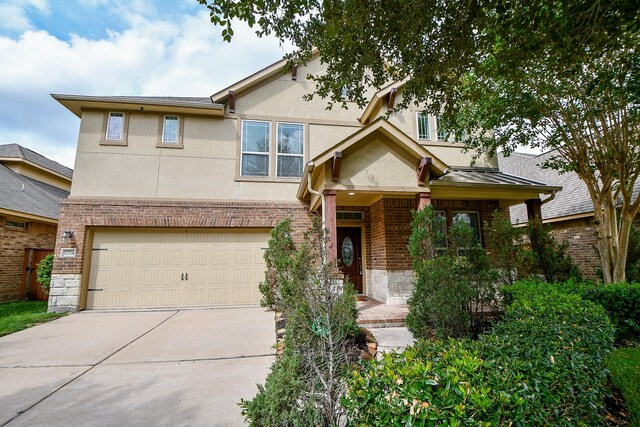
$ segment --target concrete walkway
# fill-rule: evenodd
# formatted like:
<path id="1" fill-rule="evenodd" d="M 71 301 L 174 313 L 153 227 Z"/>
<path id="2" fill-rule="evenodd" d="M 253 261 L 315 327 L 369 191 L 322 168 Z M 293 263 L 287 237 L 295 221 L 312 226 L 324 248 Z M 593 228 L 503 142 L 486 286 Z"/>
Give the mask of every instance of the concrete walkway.
<path id="1" fill-rule="evenodd" d="M 201 425 L 230 426 L 243 424 L 237 401 L 255 396 L 256 384 L 263 382 L 274 359 L 272 346 L 275 340 L 273 314 L 257 307 L 230 309 L 108 313 L 86 312 L 76 314 L 14 334 L 0 338 L 0 426 L 26 426 Z"/>
<path id="2" fill-rule="evenodd" d="M 414 340 L 412 335 L 406 327 L 384 327 L 380 328 L 367 328 L 378 341 L 378 352 L 401 351 L 409 345 L 413 344 L 415 340 Z"/>

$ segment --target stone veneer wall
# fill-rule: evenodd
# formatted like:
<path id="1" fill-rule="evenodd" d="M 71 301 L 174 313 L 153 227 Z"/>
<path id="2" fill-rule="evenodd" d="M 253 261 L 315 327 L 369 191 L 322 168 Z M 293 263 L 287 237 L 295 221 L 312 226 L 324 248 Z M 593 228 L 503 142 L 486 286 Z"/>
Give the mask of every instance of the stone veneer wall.
<path id="1" fill-rule="evenodd" d="M 12 228 L 6 226 L 6 217 L 0 215 L 0 302 L 14 300 L 18 300 L 23 270 L 25 248 L 53 249 L 55 243 L 57 225 L 33 221 L 23 220 L 28 222 L 25 230 Z"/>
<path id="2" fill-rule="evenodd" d="M 417 209 L 417 200 L 413 198 L 384 198 L 370 206 L 368 221 L 365 225 L 366 229 L 367 248 L 366 291 L 368 296 L 378 301 L 388 304 L 404 304 L 413 291 L 413 274 L 410 255 L 408 251 L 408 243 L 411 232 L 411 211 Z"/>
<path id="3" fill-rule="evenodd" d="M 77 311 L 79 305 L 87 231 L 93 227 L 107 228 L 111 227 L 124 228 L 153 228 L 157 229 L 186 228 L 211 229 L 220 228 L 272 228 L 281 220 L 291 216 L 295 242 L 300 242 L 304 231 L 310 226 L 312 216 L 307 205 L 295 202 L 190 201 L 168 200 L 125 200 L 70 198 L 62 202 L 58 230 L 74 230 L 74 236 L 66 241 L 59 231 L 56 242 L 56 254 L 60 254 L 62 248 L 76 249 L 76 256 L 72 258 L 63 258 L 56 256 L 53 267 L 49 303 L 49 311 Z"/>

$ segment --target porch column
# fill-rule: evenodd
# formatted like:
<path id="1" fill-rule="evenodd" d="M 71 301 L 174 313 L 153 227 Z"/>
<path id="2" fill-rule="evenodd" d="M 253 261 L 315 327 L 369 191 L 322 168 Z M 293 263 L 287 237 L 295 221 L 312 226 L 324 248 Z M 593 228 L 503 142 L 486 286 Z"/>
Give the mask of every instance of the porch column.
<path id="1" fill-rule="evenodd" d="M 418 210 L 424 209 L 425 208 L 430 205 L 431 205 L 431 193 L 429 192 L 421 192 L 420 194 L 419 192 L 418 206 Z"/>
<path id="2" fill-rule="evenodd" d="M 337 190 L 325 190 L 323 191 L 325 207 L 324 211 L 325 217 L 325 227 L 327 230 L 328 236 L 328 240 L 326 249 L 327 253 L 327 261 L 334 261 L 337 257 L 337 234 L 336 211 L 336 198 Z"/>
<path id="3" fill-rule="evenodd" d="M 542 203 L 540 199 L 529 199 L 525 201 L 527 209 L 527 215 L 530 222 L 533 220 L 542 221 L 541 208 Z"/>

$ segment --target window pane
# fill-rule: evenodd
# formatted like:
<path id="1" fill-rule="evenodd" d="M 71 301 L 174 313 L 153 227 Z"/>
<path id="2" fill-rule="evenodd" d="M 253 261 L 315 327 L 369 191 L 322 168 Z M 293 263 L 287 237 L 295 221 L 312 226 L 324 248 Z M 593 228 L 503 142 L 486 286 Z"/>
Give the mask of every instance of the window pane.
<path id="1" fill-rule="evenodd" d="M 435 211 L 438 218 L 437 225 L 436 236 L 436 240 L 433 245 L 437 248 L 447 248 L 446 233 L 446 212 L 442 211 Z"/>
<path id="2" fill-rule="evenodd" d="M 178 143 L 178 130 L 179 120 L 177 116 L 165 116 L 164 120 L 163 135 L 162 142 L 169 143 Z"/>
<path id="3" fill-rule="evenodd" d="M 453 224 L 464 223 L 468 225 L 474 232 L 475 237 L 478 242 L 480 242 L 480 226 L 478 213 L 472 212 L 458 212 L 454 213 L 453 220 Z"/>
<path id="4" fill-rule="evenodd" d="M 242 150 L 245 152 L 260 152 L 269 153 L 269 128 L 270 124 L 267 122 L 263 122 L 243 121 L 242 144 Z"/>
<path id="5" fill-rule="evenodd" d="M 269 170 L 268 166 L 269 160 L 269 155 L 251 154 L 242 154 L 242 176 L 269 176 Z"/>
<path id="6" fill-rule="evenodd" d="M 299 124 L 288 124 L 278 123 L 278 153 L 293 154 L 303 154 L 303 125 Z"/>
<path id="7" fill-rule="evenodd" d="M 442 129 L 440 129 L 441 125 L 440 127 L 441 122 L 440 118 L 436 117 L 436 119 L 437 139 L 440 141 L 447 141 L 448 139 L 448 133 Z"/>
<path id="8" fill-rule="evenodd" d="M 278 173 L 278 177 L 301 177 L 303 170 L 303 161 L 302 157 L 298 156 L 278 156 L 278 163 L 277 167 Z"/>
<path id="9" fill-rule="evenodd" d="M 418 139 L 428 140 L 430 139 L 429 116 L 425 113 L 419 112 L 417 113 L 418 135 Z"/>
<path id="10" fill-rule="evenodd" d="M 110 113 L 108 121 L 106 140 L 115 140 L 120 141 L 123 139 L 124 117 L 124 113 Z"/>

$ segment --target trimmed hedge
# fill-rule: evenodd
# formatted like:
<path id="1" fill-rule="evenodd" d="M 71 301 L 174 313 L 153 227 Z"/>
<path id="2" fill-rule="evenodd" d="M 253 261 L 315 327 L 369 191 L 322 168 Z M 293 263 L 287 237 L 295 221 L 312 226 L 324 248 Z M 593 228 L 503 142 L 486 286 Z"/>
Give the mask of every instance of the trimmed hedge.
<path id="1" fill-rule="evenodd" d="M 504 320 L 496 325 L 491 333 L 481 336 L 479 340 L 422 341 L 400 353 L 385 354 L 380 361 L 362 362 L 348 379 L 348 393 L 343 401 L 353 425 L 366 426 L 443 425 L 457 426 L 464 425 L 490 426 L 511 425 L 596 425 L 602 422 L 607 371 L 604 367 L 604 359 L 612 347 L 613 329 L 604 309 L 575 295 L 551 293 L 540 295 L 518 295 L 506 311 Z"/>
<path id="2" fill-rule="evenodd" d="M 508 305 L 512 303 L 516 295 L 525 294 L 534 294 L 560 292 L 580 295 L 583 299 L 591 301 L 602 306 L 607 312 L 616 330 L 616 341 L 640 340 L 640 283 L 622 283 L 607 285 L 588 283 L 581 283 L 577 284 L 571 281 L 559 284 L 551 284 L 543 282 L 529 281 L 519 281 L 511 286 L 506 286 L 501 289 L 504 303 Z"/>

